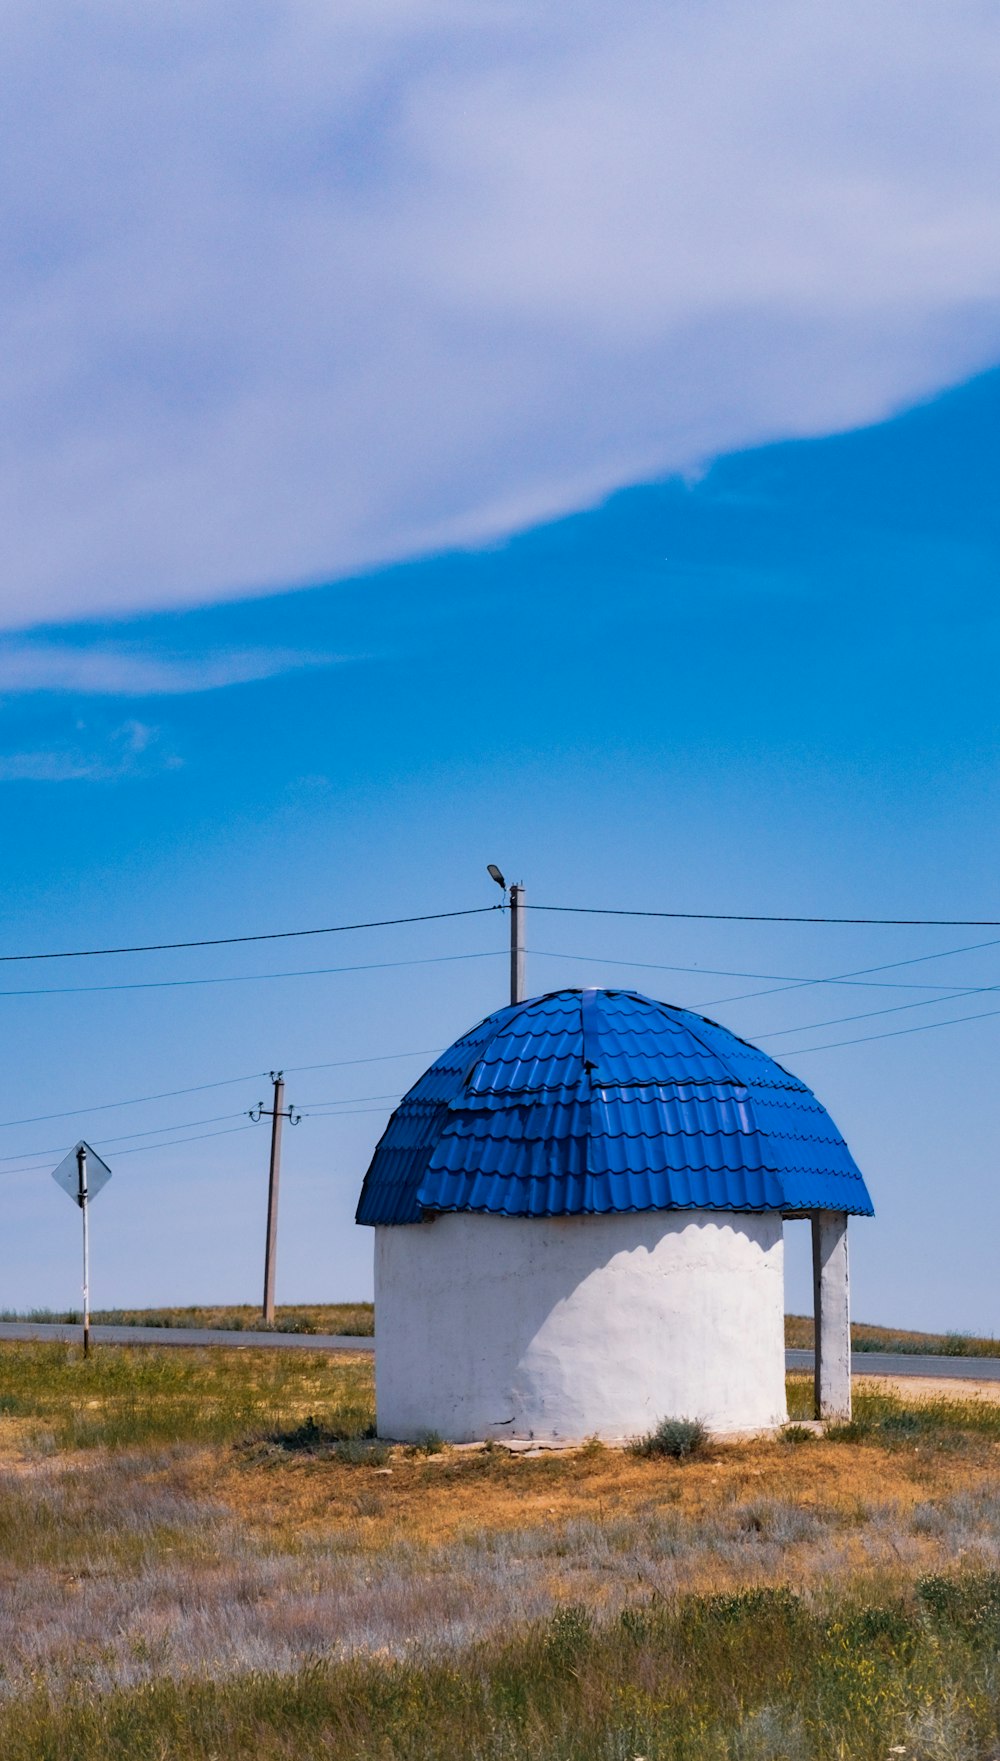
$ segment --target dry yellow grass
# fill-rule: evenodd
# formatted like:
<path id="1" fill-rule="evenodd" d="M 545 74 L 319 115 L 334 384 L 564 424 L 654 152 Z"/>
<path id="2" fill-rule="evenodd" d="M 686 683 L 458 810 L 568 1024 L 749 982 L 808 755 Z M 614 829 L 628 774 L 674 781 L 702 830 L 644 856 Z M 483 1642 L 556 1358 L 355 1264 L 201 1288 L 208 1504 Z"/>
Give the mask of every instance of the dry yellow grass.
<path id="1" fill-rule="evenodd" d="M 855 1375 L 853 1381 L 855 1388 L 882 1388 L 909 1403 L 919 1403 L 942 1399 L 976 1400 L 991 1403 L 1000 1402 L 1000 1381 L 977 1379 L 974 1374 L 967 1377 L 895 1377 Z"/>
<path id="2" fill-rule="evenodd" d="M 704 1457 L 679 1464 L 638 1458 L 617 1449 L 587 1446 L 577 1451 L 532 1457 L 449 1449 L 427 1458 L 397 1446 L 386 1464 L 373 1468 L 308 1457 L 269 1458 L 264 1462 L 232 1452 L 204 1452 L 190 1464 L 190 1488 L 199 1495 L 219 1498 L 243 1522 L 278 1542 L 347 1526 L 373 1551 L 405 1538 L 435 1548 L 474 1532 L 480 1535 L 584 1519 L 602 1520 L 634 1516 L 668 1505 L 686 1518 L 701 1519 L 742 1499 L 780 1499 L 803 1507 L 852 1513 L 874 1506 L 896 1506 L 902 1514 L 930 1498 L 941 1498 L 994 1482 L 1000 1462 L 1000 1445 L 989 1441 L 963 1452 L 932 1450 L 920 1444 L 888 1450 L 875 1443 L 812 1442 L 795 1449 L 779 1438 L 715 1444 Z M 981 1386 L 990 1401 L 1000 1400 L 999 1385 L 941 1380 L 898 1384 L 907 1400 L 975 1399 Z M 867 1377 L 864 1384 L 879 1390 L 888 1384 Z"/>

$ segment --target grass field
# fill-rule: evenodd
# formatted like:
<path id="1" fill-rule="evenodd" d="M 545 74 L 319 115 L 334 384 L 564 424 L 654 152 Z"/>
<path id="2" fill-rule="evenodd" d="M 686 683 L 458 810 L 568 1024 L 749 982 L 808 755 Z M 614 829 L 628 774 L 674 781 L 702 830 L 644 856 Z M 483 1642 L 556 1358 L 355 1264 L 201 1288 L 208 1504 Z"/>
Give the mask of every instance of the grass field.
<path id="1" fill-rule="evenodd" d="M 164 1308 L 93 1310 L 90 1318 L 94 1324 L 150 1327 L 211 1328 L 239 1331 L 269 1331 L 315 1334 L 370 1336 L 374 1333 L 374 1313 L 372 1303 L 278 1305 L 273 1329 L 262 1321 L 260 1307 L 252 1305 L 217 1305 Z M 81 1324 L 81 1311 L 36 1309 L 29 1311 L 0 1311 L 0 1320 Z"/>
<path id="2" fill-rule="evenodd" d="M 794 1425 L 780 1438 L 708 1447 L 682 1463 L 589 1446 L 566 1455 L 516 1456 L 503 1449 L 388 1449 L 372 1440 L 371 1362 L 322 1354 L 103 1347 L 85 1363 L 73 1347 L 4 1344 L 0 1358 L 0 1755 L 11 1761 L 173 1761 L 357 1757 L 361 1760 L 618 1761 L 879 1758 L 902 1751 L 920 1761 L 985 1761 L 1000 1749 L 1000 1405 L 961 1397 L 918 1402 L 864 1386 L 853 1422 L 821 1439 Z M 790 1411 L 808 1413 L 808 1380 L 790 1379 Z"/>
<path id="3" fill-rule="evenodd" d="M 855 1321 L 851 1326 L 852 1348 L 855 1352 L 873 1351 L 925 1355 L 978 1356 L 1000 1356 L 1000 1343 L 997 1339 L 958 1333 L 936 1334 L 894 1329 Z M 785 1346 L 811 1349 L 814 1341 L 812 1317 L 788 1315 L 785 1319 Z"/>

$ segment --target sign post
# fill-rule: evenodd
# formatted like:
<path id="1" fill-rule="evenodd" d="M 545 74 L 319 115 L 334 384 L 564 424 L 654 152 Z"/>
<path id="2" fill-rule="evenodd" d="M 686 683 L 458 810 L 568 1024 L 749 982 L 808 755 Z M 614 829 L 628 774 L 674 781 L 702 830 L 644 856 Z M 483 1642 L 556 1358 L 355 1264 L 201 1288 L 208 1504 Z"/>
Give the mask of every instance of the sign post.
<path id="1" fill-rule="evenodd" d="M 82 1214 L 83 1256 L 83 1280 L 82 1287 L 83 1309 L 83 1353 L 85 1358 L 89 1356 L 90 1339 L 89 1286 L 89 1222 L 87 1176 L 87 1148 L 81 1143 L 76 1152 L 78 1171 L 78 1201 Z"/>
<path id="2" fill-rule="evenodd" d="M 83 1263 L 83 1355 L 88 1358 L 90 1349 L 89 1211 L 89 1204 L 111 1177 L 111 1171 L 99 1156 L 82 1139 L 53 1172 L 53 1177 L 80 1207 L 82 1219 Z"/>

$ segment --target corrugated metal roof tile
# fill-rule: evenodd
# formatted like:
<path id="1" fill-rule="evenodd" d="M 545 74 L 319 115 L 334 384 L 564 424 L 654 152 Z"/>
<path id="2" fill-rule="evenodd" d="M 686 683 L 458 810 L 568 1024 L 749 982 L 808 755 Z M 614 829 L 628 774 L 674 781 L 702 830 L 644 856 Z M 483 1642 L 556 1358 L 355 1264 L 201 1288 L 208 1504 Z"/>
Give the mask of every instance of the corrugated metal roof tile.
<path id="1" fill-rule="evenodd" d="M 557 992 L 493 1014 L 435 1060 L 394 1112 L 368 1170 L 358 1210 L 359 1223 L 405 1223 L 438 1210 L 479 1210 L 522 1217 L 683 1208 L 794 1210 L 830 1207 L 870 1215 L 872 1207 L 864 1182 L 835 1123 L 805 1084 L 719 1024 L 630 991 Z"/>

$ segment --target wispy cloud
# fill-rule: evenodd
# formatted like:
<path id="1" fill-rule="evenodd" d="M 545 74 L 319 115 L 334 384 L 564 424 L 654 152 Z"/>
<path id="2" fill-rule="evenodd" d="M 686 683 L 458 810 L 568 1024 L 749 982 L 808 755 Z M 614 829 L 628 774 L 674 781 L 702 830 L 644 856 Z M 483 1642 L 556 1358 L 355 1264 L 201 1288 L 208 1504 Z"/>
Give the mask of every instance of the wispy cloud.
<path id="1" fill-rule="evenodd" d="M 245 12 L 215 0 L 163 10 L 84 0 L 69 15 L 52 0 L 19 0 L 5 20 L 0 139 L 3 158 L 0 401 L 0 620 L 8 627 L 223 598 L 336 574 L 431 547 L 479 540 L 598 497 L 611 488 L 765 438 L 848 428 L 981 368 L 1000 352 L 1000 36 L 986 0 L 760 0 L 760 4 L 525 0 L 482 6 L 411 0 L 329 7 L 289 0 Z"/>
<path id="2" fill-rule="evenodd" d="M 86 723 L 77 723 L 71 735 L 61 742 L 0 754 L 0 782 L 35 782 L 50 783 L 112 781 L 180 768 L 182 761 L 163 739 L 161 730 L 143 722 L 131 719 L 110 728 L 90 728 Z"/>
<path id="3" fill-rule="evenodd" d="M 41 640 L 0 638 L 0 693 L 58 692 L 85 695 L 136 697 L 190 694 L 269 678 L 298 668 L 332 665 L 337 657 L 286 650 L 236 650 L 198 656 L 159 655 L 125 647 L 75 645 Z"/>

